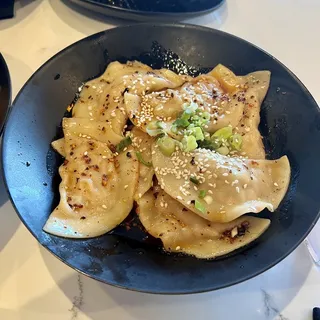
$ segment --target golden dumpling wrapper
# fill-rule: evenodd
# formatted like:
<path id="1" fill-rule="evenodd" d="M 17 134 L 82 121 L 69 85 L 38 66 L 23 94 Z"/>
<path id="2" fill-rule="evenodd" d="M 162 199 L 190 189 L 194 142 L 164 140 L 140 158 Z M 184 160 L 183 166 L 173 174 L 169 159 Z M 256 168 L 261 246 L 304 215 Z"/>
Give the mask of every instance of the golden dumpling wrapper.
<path id="1" fill-rule="evenodd" d="M 215 258 L 219 256 L 225 255 L 250 243 L 256 239 L 267 229 L 271 220 L 247 216 L 236 219 L 228 223 L 215 223 L 209 222 L 187 209 L 180 203 L 162 191 L 155 196 L 152 191 L 148 191 L 138 202 L 138 206 L 139 218 L 144 227 L 153 237 L 161 239 L 165 250 L 169 252 L 179 252 L 195 256 L 201 259 L 206 259 Z"/>
<path id="2" fill-rule="evenodd" d="M 44 231 L 55 235 L 72 238 L 82 238 L 95 237 L 103 234 L 113 229 L 127 217 L 133 206 L 133 197 L 137 186 L 139 171 L 139 163 L 132 148 L 128 148 L 127 153 L 122 153 L 115 158 L 106 143 L 91 138 L 75 135 L 68 126 L 64 131 L 65 135 L 65 146 L 66 158 L 63 165 L 58 169 L 62 180 L 59 187 L 60 195 L 60 202 L 50 216 L 44 227 Z M 126 155 L 130 151 L 130 158 Z"/>
<path id="3" fill-rule="evenodd" d="M 154 143 L 152 160 L 157 178 L 164 191 L 192 211 L 204 218 L 213 222 L 229 222 L 246 213 L 252 212 L 257 213 L 266 208 L 271 211 L 275 210 L 279 205 L 287 191 L 290 180 L 290 166 L 286 155 L 277 160 L 254 160 L 235 158 L 224 156 L 216 152 L 205 149 L 197 149 L 192 152 L 175 151 L 170 157 L 163 155 L 156 143 Z M 207 196 L 200 198 L 201 189 Z M 197 209 L 196 203 L 201 209 Z"/>

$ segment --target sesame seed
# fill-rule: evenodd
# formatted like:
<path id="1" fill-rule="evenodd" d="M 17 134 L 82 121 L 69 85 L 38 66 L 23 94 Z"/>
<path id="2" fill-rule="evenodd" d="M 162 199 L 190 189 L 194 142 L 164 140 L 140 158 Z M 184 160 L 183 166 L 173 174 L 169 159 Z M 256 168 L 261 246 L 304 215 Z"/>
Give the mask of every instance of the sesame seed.
<path id="1" fill-rule="evenodd" d="M 107 209 L 107 206 L 103 204 L 102 207 L 102 208 Z"/>
<path id="2" fill-rule="evenodd" d="M 177 200 L 182 200 L 182 197 L 181 196 L 177 196 Z"/>
<path id="3" fill-rule="evenodd" d="M 239 187 L 236 187 L 237 194 L 238 193 L 240 193 L 240 191 Z"/>
<path id="4" fill-rule="evenodd" d="M 139 192 L 138 197 L 141 198 L 142 196 L 141 192 L 140 194 Z"/>
<path id="5" fill-rule="evenodd" d="M 228 184 L 229 184 L 229 181 L 225 180 L 225 183 Z"/>
<path id="6" fill-rule="evenodd" d="M 86 151 L 85 150 L 84 155 L 87 155 L 89 153 Z"/>
<path id="7" fill-rule="evenodd" d="M 247 184 L 244 184 L 243 187 L 245 190 L 247 188 Z"/>
<path id="8" fill-rule="evenodd" d="M 278 185 L 275 181 L 274 186 L 278 187 Z"/>
<path id="9" fill-rule="evenodd" d="M 182 247 L 178 246 L 177 245 L 176 250 L 180 250 L 181 248 Z"/>
<path id="10" fill-rule="evenodd" d="M 223 173 L 223 176 L 228 176 L 228 173 Z"/>

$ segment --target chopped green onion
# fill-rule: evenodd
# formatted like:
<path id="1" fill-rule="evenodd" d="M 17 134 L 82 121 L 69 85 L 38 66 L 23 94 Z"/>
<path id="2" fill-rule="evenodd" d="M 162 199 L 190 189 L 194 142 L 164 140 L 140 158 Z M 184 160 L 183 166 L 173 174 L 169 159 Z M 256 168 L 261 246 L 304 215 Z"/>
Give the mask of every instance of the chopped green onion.
<path id="1" fill-rule="evenodd" d="M 214 150 L 217 149 L 213 147 L 212 141 L 208 140 L 202 140 L 204 141 L 199 141 L 198 144 L 200 148 L 208 149 L 210 150 Z"/>
<path id="2" fill-rule="evenodd" d="M 190 124 L 190 123 L 187 119 L 179 118 L 175 120 L 173 124 L 174 125 L 178 127 L 182 127 L 185 128 L 189 126 Z"/>
<path id="3" fill-rule="evenodd" d="M 162 129 L 164 129 L 164 123 L 161 121 L 156 121 L 156 124 L 157 128 Z"/>
<path id="4" fill-rule="evenodd" d="M 183 147 L 183 151 L 188 152 L 195 150 L 198 146 L 197 141 L 196 143 L 196 138 L 193 136 L 184 136 L 181 142 L 182 142 Z"/>
<path id="5" fill-rule="evenodd" d="M 183 120 L 189 120 L 192 115 L 193 114 L 187 113 L 189 112 L 184 111 L 180 116 L 179 118 Z"/>
<path id="6" fill-rule="evenodd" d="M 178 134 L 178 129 L 176 125 L 172 125 L 171 130 L 172 133 L 177 134 Z"/>
<path id="7" fill-rule="evenodd" d="M 165 136 L 163 137 L 158 139 L 157 142 L 158 145 L 162 153 L 166 156 L 171 156 L 172 154 L 175 150 L 176 145 L 175 140 L 167 136 Z"/>
<path id="8" fill-rule="evenodd" d="M 203 112 L 201 116 L 204 121 L 207 122 L 210 120 L 210 116 L 211 117 L 209 112 Z"/>
<path id="9" fill-rule="evenodd" d="M 149 123 L 146 128 L 147 133 L 151 136 L 157 136 L 161 134 L 162 132 L 163 134 L 163 130 L 159 125 L 160 121 L 153 121 Z"/>
<path id="10" fill-rule="evenodd" d="M 230 137 L 229 137 L 228 141 L 230 145 L 232 148 L 233 149 L 238 151 L 241 150 L 242 144 L 242 138 L 240 134 L 235 134 Z"/>
<path id="11" fill-rule="evenodd" d="M 200 181 L 199 183 L 199 180 L 192 176 L 191 175 L 190 180 L 191 182 L 197 185 L 199 185 Z"/>
<path id="12" fill-rule="evenodd" d="M 229 149 L 227 147 L 223 146 L 215 150 L 217 151 L 217 152 L 223 155 L 228 155 L 229 151 Z"/>
<path id="13" fill-rule="evenodd" d="M 205 190 L 200 190 L 199 193 L 199 198 L 202 199 L 206 196 L 207 191 Z"/>
<path id="14" fill-rule="evenodd" d="M 190 125 L 187 129 L 187 133 L 189 133 L 195 137 L 197 141 L 202 141 L 204 140 L 204 136 L 201 128 L 199 127 L 190 127 Z"/>
<path id="15" fill-rule="evenodd" d="M 127 136 L 127 137 L 120 141 L 120 143 L 116 146 L 116 150 L 118 153 L 122 152 L 125 148 L 132 144 L 132 140 L 131 140 L 130 136 Z"/>
<path id="16" fill-rule="evenodd" d="M 142 156 L 141 152 L 138 152 L 137 150 L 136 154 L 138 161 L 148 167 L 151 167 L 152 165 L 152 163 L 150 162 L 145 161 Z"/>
<path id="17" fill-rule="evenodd" d="M 212 136 L 211 139 L 211 144 L 213 149 L 217 149 L 221 147 L 222 143 L 222 139 L 221 138 Z"/>
<path id="18" fill-rule="evenodd" d="M 232 127 L 228 126 L 226 127 L 224 127 L 216 131 L 212 136 L 212 137 L 216 137 L 220 139 L 224 139 L 227 140 L 232 134 Z"/>
<path id="19" fill-rule="evenodd" d="M 204 213 L 206 212 L 206 208 L 205 207 L 200 201 L 196 200 L 195 201 L 195 208 L 201 212 Z"/>
<path id="20" fill-rule="evenodd" d="M 186 112 L 190 114 L 195 112 L 198 108 L 198 104 L 193 102 L 192 102 L 189 104 L 185 103 L 183 106 L 183 108 Z"/>

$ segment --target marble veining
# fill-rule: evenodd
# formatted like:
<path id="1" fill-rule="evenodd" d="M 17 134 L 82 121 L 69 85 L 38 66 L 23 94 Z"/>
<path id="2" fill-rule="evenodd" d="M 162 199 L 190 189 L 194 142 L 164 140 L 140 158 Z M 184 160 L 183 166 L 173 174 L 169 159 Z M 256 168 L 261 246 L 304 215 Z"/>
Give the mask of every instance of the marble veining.
<path id="1" fill-rule="evenodd" d="M 284 320 L 290 320 L 281 314 L 276 305 L 272 296 L 266 290 L 262 289 L 261 290 L 263 296 L 263 300 L 265 311 L 266 319 Z"/>
<path id="2" fill-rule="evenodd" d="M 72 307 L 72 308 L 68 310 L 71 312 L 71 316 L 70 320 L 75 320 L 78 318 L 78 314 L 83 304 L 83 284 L 82 279 L 80 274 L 78 274 L 77 277 L 77 286 L 78 294 L 73 298 Z"/>

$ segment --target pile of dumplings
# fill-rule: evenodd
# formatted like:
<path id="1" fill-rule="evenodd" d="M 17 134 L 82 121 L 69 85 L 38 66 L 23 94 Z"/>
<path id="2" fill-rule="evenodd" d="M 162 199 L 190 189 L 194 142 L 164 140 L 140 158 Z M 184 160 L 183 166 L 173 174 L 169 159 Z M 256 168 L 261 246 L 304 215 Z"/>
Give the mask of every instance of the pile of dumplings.
<path id="1" fill-rule="evenodd" d="M 290 165 L 286 156 L 273 160 L 266 160 L 264 147 L 258 128 L 260 120 L 260 107 L 269 87 L 270 71 L 260 71 L 239 77 L 221 64 L 208 73 L 193 77 L 178 74 L 166 69 L 155 70 L 137 61 L 124 63 L 112 62 L 101 76 L 84 84 L 77 100 L 72 107 L 72 118 L 63 118 L 62 124 L 64 137 L 51 143 L 53 148 L 65 158 L 59 169 L 61 180 L 59 188 L 60 202 L 49 217 L 44 227 L 44 231 L 58 236 L 70 238 L 86 238 L 97 237 L 110 231 L 120 224 L 134 208 L 143 226 L 150 235 L 161 240 L 165 251 L 183 253 L 202 259 L 214 258 L 231 252 L 257 239 L 270 225 L 270 219 L 259 218 L 256 214 L 265 209 L 275 211 L 286 194 L 290 180 Z"/>

